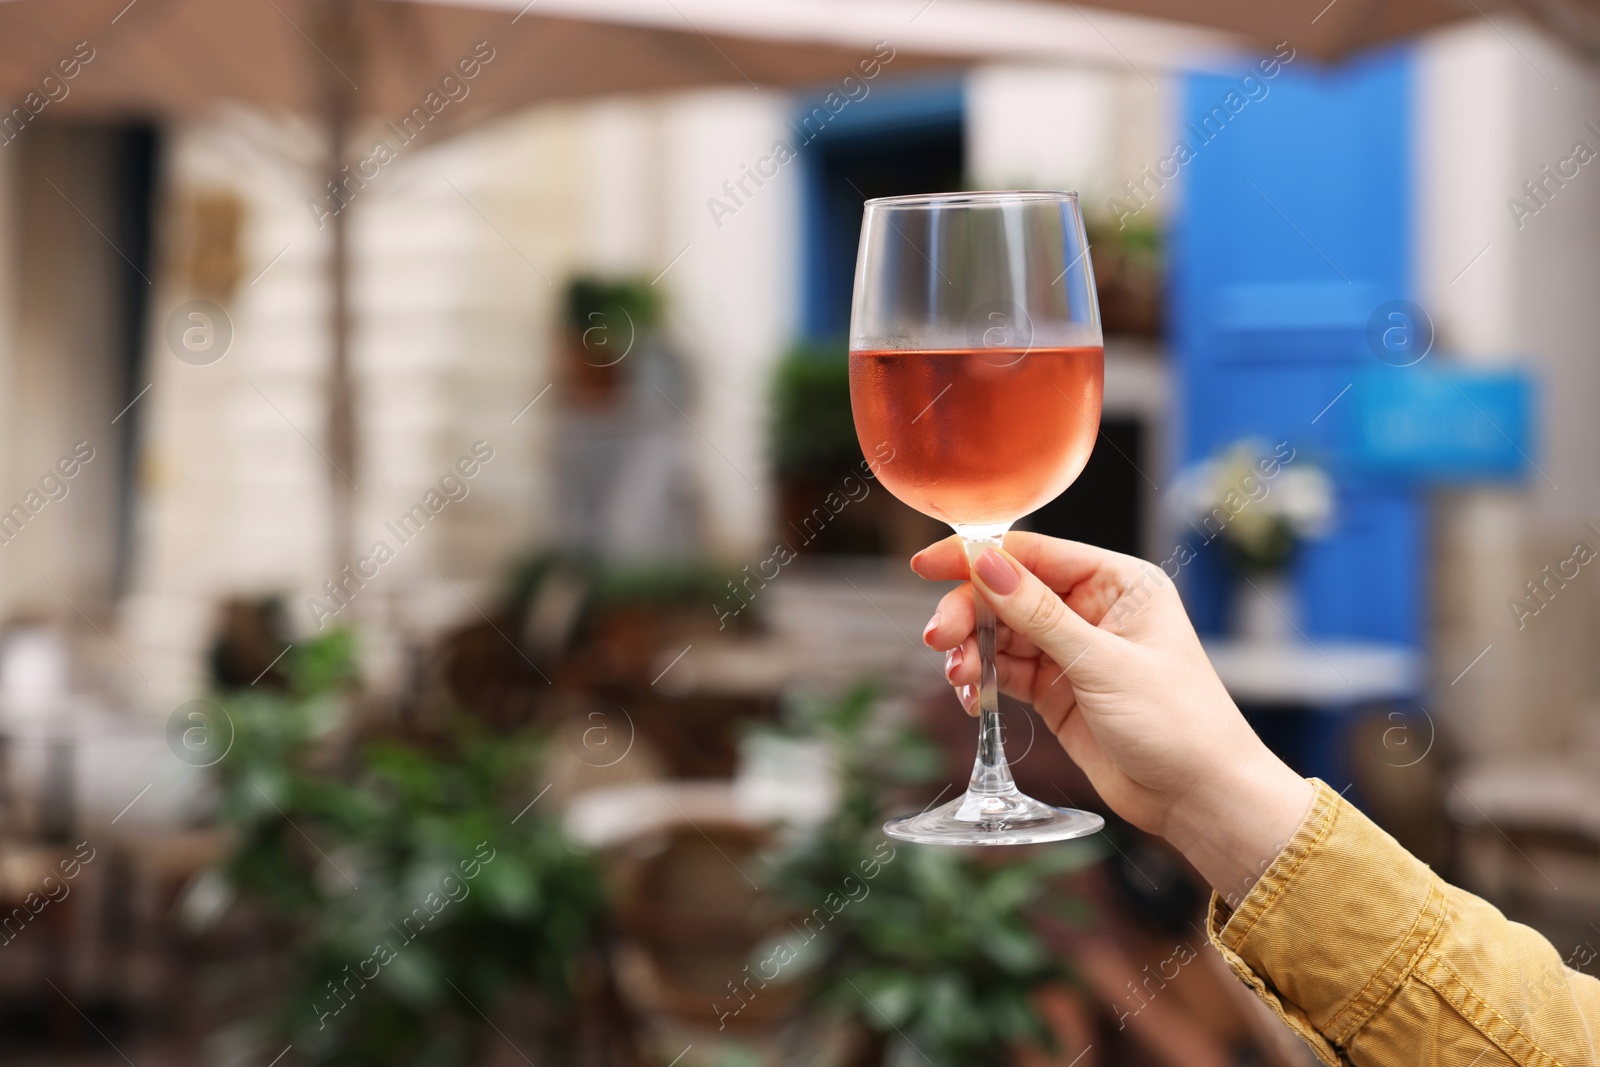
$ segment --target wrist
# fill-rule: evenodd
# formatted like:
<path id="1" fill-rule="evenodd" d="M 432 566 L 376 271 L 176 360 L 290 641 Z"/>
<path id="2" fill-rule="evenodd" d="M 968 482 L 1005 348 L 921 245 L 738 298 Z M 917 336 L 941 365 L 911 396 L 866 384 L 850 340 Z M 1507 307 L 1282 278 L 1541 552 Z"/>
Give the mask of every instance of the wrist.
<path id="1" fill-rule="evenodd" d="M 1300 826 L 1315 796 L 1315 787 L 1257 742 L 1260 750 L 1248 759 L 1231 761 L 1222 773 L 1204 778 L 1170 808 L 1161 835 L 1182 852 L 1224 900 L 1235 906 L 1250 890 Z"/>

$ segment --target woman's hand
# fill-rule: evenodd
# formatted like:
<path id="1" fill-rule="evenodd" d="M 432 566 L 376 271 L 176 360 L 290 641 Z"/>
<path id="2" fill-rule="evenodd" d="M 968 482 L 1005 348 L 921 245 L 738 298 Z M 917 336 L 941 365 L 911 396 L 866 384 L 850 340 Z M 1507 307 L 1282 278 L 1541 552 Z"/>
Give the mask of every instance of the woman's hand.
<path id="1" fill-rule="evenodd" d="M 1135 825 L 1170 839 L 1223 894 L 1246 891 L 1297 828 L 1311 802 L 1314 788 L 1275 757 L 1251 731 L 1211 667 L 1174 586 L 1161 569 L 1143 560 L 1072 542 L 1019 532 L 1007 535 L 1004 551 L 990 550 L 978 559 L 972 578 L 961 542 L 956 536 L 936 543 L 912 558 L 913 571 L 930 580 L 967 580 L 944 597 L 922 637 L 931 648 L 947 652 L 946 675 L 973 714 L 979 665 L 975 631 L 974 589 L 990 603 L 1000 621 L 997 666 L 1001 690 L 1032 705 L 1112 810 Z"/>

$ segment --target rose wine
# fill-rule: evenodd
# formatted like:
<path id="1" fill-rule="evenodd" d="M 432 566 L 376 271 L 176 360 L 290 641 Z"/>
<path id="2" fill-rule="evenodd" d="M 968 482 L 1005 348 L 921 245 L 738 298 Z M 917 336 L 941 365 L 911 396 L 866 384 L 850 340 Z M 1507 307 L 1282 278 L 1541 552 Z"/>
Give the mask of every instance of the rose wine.
<path id="1" fill-rule="evenodd" d="M 852 351 L 849 358 L 851 400 L 858 437 L 881 482 L 899 499 L 927 515 L 952 524 L 976 525 L 1011 522 L 1039 508 L 1065 490 L 1084 468 L 1098 433 L 1103 393 L 1103 348 L 1093 347 L 1027 349 L 985 348 L 933 351 Z"/>

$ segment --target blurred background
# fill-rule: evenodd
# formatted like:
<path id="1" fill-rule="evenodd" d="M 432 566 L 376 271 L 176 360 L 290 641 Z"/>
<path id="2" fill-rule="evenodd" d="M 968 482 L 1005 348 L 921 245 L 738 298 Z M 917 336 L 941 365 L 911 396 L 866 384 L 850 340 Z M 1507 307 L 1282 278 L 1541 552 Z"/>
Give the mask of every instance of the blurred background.
<path id="1" fill-rule="evenodd" d="M 1022 525 L 1144 557 L 1177 579 L 1225 682 L 1263 736 L 1295 767 L 1342 790 L 1439 871 L 1549 935 L 1570 965 L 1592 970 L 1600 937 L 1600 604 L 1592 564 L 1600 552 L 1599 332 L 1600 27 L 1585 4 L 1219 4 L 1203 15 L 1157 0 L 1098 7 L 1017 0 L 604 0 L 0 1 L 0 933 L 0 1057 L 17 1064 L 1191 1065 L 1314 1063 L 1204 945 L 1205 886 L 1166 845 L 1116 821 L 1091 841 L 986 855 L 889 845 L 878 824 L 963 787 L 974 734 L 919 636 L 939 596 L 905 561 L 942 531 L 877 485 L 852 432 L 844 348 L 862 200 L 967 187 L 1081 190 L 1106 333 L 1105 415 L 1094 457 L 1074 488 Z M 1007 741 L 1021 785 L 1044 800 L 1105 810 L 1085 780 L 1023 709 L 1010 708 Z"/>

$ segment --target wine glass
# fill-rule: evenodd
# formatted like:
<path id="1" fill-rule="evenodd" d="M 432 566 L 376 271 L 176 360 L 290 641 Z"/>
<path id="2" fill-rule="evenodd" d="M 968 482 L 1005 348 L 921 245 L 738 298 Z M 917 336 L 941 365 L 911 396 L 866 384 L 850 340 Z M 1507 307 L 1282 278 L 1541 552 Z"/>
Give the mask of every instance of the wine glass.
<path id="1" fill-rule="evenodd" d="M 859 441 L 880 482 L 905 504 L 951 525 L 962 540 L 970 563 L 1000 542 L 1012 523 L 1061 494 L 1082 471 L 1098 433 L 1103 387 L 1103 343 L 1092 271 L 1077 193 L 1020 191 L 914 195 L 866 201 L 852 305 L 849 363 L 851 402 Z M 980 719 L 978 752 L 966 795 L 934 809 L 890 820 L 883 829 L 892 837 L 921 843 L 955 845 L 1027 844 L 1076 838 L 1102 829 L 1100 815 L 1043 804 L 1017 789 L 1006 761 L 998 704 L 995 615 L 981 597 L 976 597 Z"/>

